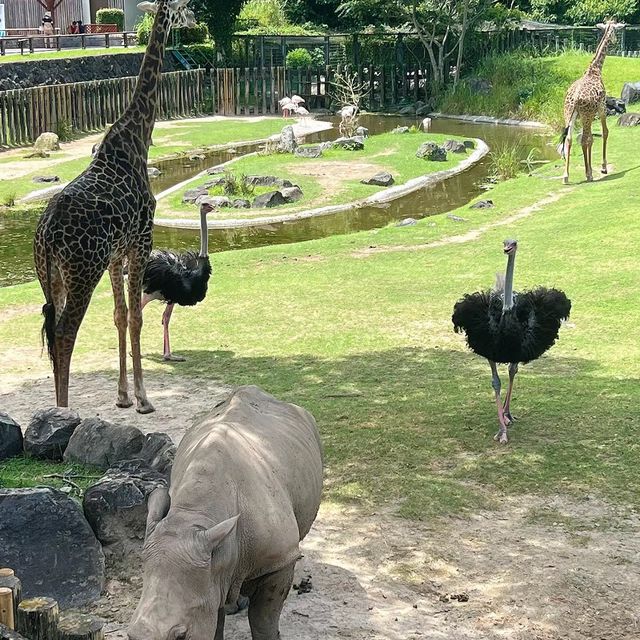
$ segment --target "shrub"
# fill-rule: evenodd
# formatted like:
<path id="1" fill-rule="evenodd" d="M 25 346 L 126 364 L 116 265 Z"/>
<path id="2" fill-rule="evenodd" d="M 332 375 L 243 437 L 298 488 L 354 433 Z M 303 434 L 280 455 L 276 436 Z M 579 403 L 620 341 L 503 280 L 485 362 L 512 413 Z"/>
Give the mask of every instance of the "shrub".
<path id="1" fill-rule="evenodd" d="M 255 26 L 280 28 L 284 26 L 288 23 L 284 10 L 284 3 L 279 0 L 248 0 L 242 9 L 238 17 L 239 21 L 247 23 Z"/>
<path id="2" fill-rule="evenodd" d="M 311 67 L 313 63 L 313 57 L 306 49 L 298 48 L 299 49 L 294 49 L 288 52 L 286 58 L 286 66 L 292 69 L 299 69 Z"/>
<path id="3" fill-rule="evenodd" d="M 16 193 L 14 192 L 10 192 L 5 195 L 0 202 L 1 205 L 7 207 L 12 207 L 15 205 L 16 199 Z"/>
<path id="4" fill-rule="evenodd" d="M 155 16 L 149 13 L 145 13 L 141 20 L 140 20 L 136 26 L 137 35 L 138 43 L 143 46 L 148 44 L 150 35 L 152 29 Z"/>
<path id="5" fill-rule="evenodd" d="M 54 132 L 58 137 L 60 142 L 69 142 L 76 138 L 73 131 L 72 123 L 68 120 L 58 120 L 55 125 Z"/>
<path id="6" fill-rule="evenodd" d="M 119 32 L 124 31 L 124 11 L 120 9 L 108 8 L 100 9 L 96 12 L 96 24 L 116 24 Z"/>
<path id="7" fill-rule="evenodd" d="M 490 155 L 490 172 L 497 180 L 507 180 L 515 177 L 523 170 L 523 166 L 520 160 L 521 151 L 519 145 L 504 145 L 495 149 Z"/>
<path id="8" fill-rule="evenodd" d="M 208 41 L 210 37 L 208 26 L 204 23 L 197 23 L 193 28 L 182 28 L 177 30 L 180 44 L 185 45 L 201 44 Z"/>
<path id="9" fill-rule="evenodd" d="M 324 66 L 325 60 L 325 54 L 322 48 L 317 47 L 310 52 L 312 59 L 312 65 L 316 67 Z"/>

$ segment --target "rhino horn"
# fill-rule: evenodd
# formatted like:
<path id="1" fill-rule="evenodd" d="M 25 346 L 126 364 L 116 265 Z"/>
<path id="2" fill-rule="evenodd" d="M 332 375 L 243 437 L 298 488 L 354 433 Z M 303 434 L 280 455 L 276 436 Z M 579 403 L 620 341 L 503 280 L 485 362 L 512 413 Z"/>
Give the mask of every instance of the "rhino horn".
<path id="1" fill-rule="evenodd" d="M 150 535 L 158 524 L 166 515 L 170 507 L 171 502 L 167 488 L 163 487 L 158 487 L 149 495 L 147 504 L 148 508 L 148 513 L 146 527 L 146 536 Z"/>

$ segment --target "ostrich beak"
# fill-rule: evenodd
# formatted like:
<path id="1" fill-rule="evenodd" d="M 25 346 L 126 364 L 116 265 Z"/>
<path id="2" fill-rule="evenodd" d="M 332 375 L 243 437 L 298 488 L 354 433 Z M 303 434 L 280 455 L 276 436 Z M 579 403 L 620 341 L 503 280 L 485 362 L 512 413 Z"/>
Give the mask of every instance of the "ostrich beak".
<path id="1" fill-rule="evenodd" d="M 503 246 L 503 250 L 505 254 L 509 255 L 517 250 L 517 240 L 512 239 L 508 239 L 504 241 Z"/>

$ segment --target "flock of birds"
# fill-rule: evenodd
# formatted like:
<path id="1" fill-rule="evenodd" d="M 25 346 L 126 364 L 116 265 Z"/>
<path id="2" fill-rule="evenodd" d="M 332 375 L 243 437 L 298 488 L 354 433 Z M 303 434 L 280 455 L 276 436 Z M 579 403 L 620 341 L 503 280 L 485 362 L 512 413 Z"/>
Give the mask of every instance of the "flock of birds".
<path id="1" fill-rule="evenodd" d="M 562 322 L 570 316 L 571 302 L 563 292 L 554 288 L 538 287 L 531 290 L 517 292 L 513 289 L 516 253 L 518 245 L 516 240 L 505 240 L 503 249 L 507 259 L 506 273 L 498 275 L 495 286 L 491 289 L 464 295 L 454 306 L 452 320 L 455 332 L 465 333 L 468 346 L 475 353 L 487 359 L 491 369 L 499 426 L 495 439 L 505 445 L 508 441 L 507 428 L 514 420 L 510 407 L 514 381 L 520 364 L 525 364 L 540 357 L 555 343 Z M 173 354 L 170 347 L 169 324 L 175 305 L 192 306 L 204 300 L 212 272 L 208 251 L 208 236 L 207 215 L 215 209 L 210 198 L 199 198 L 200 216 L 200 252 L 189 251 L 181 254 L 162 249 L 153 251 L 145 272 L 143 284 L 143 307 L 153 300 L 161 300 L 167 305 L 162 317 L 164 336 L 163 359 L 183 362 L 184 358 Z M 298 95 L 279 101 L 283 112 L 300 114 L 302 100 Z M 504 401 L 501 395 L 501 383 L 496 366 L 501 363 L 508 365 L 509 383 Z"/>

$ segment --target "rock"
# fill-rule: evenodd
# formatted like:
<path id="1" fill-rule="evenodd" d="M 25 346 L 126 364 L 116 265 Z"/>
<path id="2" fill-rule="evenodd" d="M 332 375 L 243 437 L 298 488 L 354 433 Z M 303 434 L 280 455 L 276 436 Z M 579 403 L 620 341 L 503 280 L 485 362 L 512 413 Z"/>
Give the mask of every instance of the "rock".
<path id="1" fill-rule="evenodd" d="M 193 189 L 189 189 L 184 192 L 182 202 L 188 204 L 194 204 L 198 198 L 209 195 L 207 189 L 203 187 L 198 187 Z"/>
<path id="2" fill-rule="evenodd" d="M 32 179 L 34 183 L 59 183 L 61 179 L 57 176 L 37 176 Z"/>
<path id="3" fill-rule="evenodd" d="M 470 206 L 471 209 L 480 209 L 491 208 L 495 205 L 494 204 L 492 200 L 486 199 L 488 200 L 481 200 L 477 202 Z"/>
<path id="4" fill-rule="evenodd" d="M 224 176 L 220 176 L 202 185 L 203 188 L 208 189 L 209 189 L 221 186 L 226 182 L 226 180 Z"/>
<path id="5" fill-rule="evenodd" d="M 417 157 L 432 161 L 446 161 L 447 157 L 447 153 L 444 149 L 433 142 L 425 142 L 420 147 L 416 153 Z"/>
<path id="6" fill-rule="evenodd" d="M 357 136 L 349 138 L 343 137 L 336 139 L 333 143 L 334 145 L 347 150 L 364 150 L 364 138 Z"/>
<path id="7" fill-rule="evenodd" d="M 430 131 L 432 127 L 432 119 L 428 117 L 423 119 L 420 126 L 423 131 Z"/>
<path id="8" fill-rule="evenodd" d="M 468 220 L 466 219 L 461 217 L 453 214 L 447 214 L 447 216 L 445 216 L 455 222 L 465 222 Z"/>
<path id="9" fill-rule="evenodd" d="M 291 125 L 283 127 L 277 147 L 278 152 L 283 153 L 293 153 L 296 149 L 298 145 L 296 139 L 293 126 Z"/>
<path id="10" fill-rule="evenodd" d="M 49 488 L 31 488 L 27 489 L 0 489 L 0 546 L 3 566 L 11 567 L 20 578 L 24 597 L 45 596 L 55 598 L 63 608 L 83 606 L 99 598 L 104 584 L 104 557 L 99 543 L 80 509 L 73 500 L 60 491 Z"/>
<path id="11" fill-rule="evenodd" d="M 355 135 L 359 137 L 365 138 L 365 139 L 369 137 L 369 129 L 363 126 L 359 126 L 356 130 Z"/>
<path id="12" fill-rule="evenodd" d="M 612 116 L 625 113 L 626 111 L 626 106 L 624 101 L 620 99 L 613 97 L 607 96 L 605 104 L 606 108 L 606 112 L 607 116 Z"/>
<path id="13" fill-rule="evenodd" d="M 250 201 L 246 199 L 242 199 L 238 198 L 239 199 L 234 199 L 232 202 L 232 207 L 238 209 L 250 208 L 251 207 L 251 203 Z"/>
<path id="14" fill-rule="evenodd" d="M 419 109 L 424 108 L 426 105 L 426 103 L 420 100 L 418 100 L 413 105 L 416 111 Z"/>
<path id="15" fill-rule="evenodd" d="M 472 77 L 465 80 L 466 84 L 472 93 L 483 95 L 488 95 L 491 91 L 493 87 L 490 81 L 486 79 L 478 77 Z"/>
<path id="16" fill-rule="evenodd" d="M 416 111 L 414 107 L 412 106 L 406 106 L 402 108 L 397 112 L 401 115 L 410 116 L 415 115 Z"/>
<path id="17" fill-rule="evenodd" d="M 475 142 L 472 140 L 464 140 L 463 143 L 466 149 L 475 149 Z"/>
<path id="18" fill-rule="evenodd" d="M 56 151 L 60 150 L 59 139 L 58 135 L 54 133 L 49 132 L 45 132 L 40 135 L 35 142 L 33 147 L 36 152 L 43 152 Z"/>
<path id="19" fill-rule="evenodd" d="M 298 147 L 294 152 L 296 156 L 305 158 L 309 158 L 313 159 L 318 158 L 322 156 L 322 149 L 320 145 L 313 145 L 315 146 L 303 147 Z"/>
<path id="20" fill-rule="evenodd" d="M 640 125 L 640 113 L 625 113 L 618 119 L 617 124 L 620 126 L 636 126 Z"/>
<path id="21" fill-rule="evenodd" d="M 231 207 L 231 202 L 229 198 L 225 196 L 208 196 L 208 200 L 213 207 L 216 208 Z M 200 204 L 197 202 L 196 200 L 196 204 Z"/>
<path id="22" fill-rule="evenodd" d="M 246 183 L 251 186 L 259 186 L 263 187 L 272 186 L 279 186 L 281 181 L 275 176 L 266 176 L 252 175 L 246 177 Z"/>
<path id="23" fill-rule="evenodd" d="M 623 86 L 621 97 L 622 101 L 628 106 L 630 104 L 635 102 L 640 101 L 640 82 L 626 82 Z"/>
<path id="24" fill-rule="evenodd" d="M 280 192 L 284 199 L 286 203 L 291 203 L 296 202 L 303 198 L 303 193 L 299 186 L 293 186 L 286 188 L 281 188 Z"/>
<path id="25" fill-rule="evenodd" d="M 319 145 L 322 151 L 328 150 L 336 146 L 334 142 L 332 141 L 325 141 Z"/>
<path id="26" fill-rule="evenodd" d="M 448 140 L 444 143 L 443 147 L 445 151 L 455 153 L 466 153 L 467 148 L 464 143 L 454 140 Z"/>
<path id="27" fill-rule="evenodd" d="M 189 161 L 193 162 L 198 161 L 203 161 L 206 159 L 205 155 L 201 154 L 193 154 L 188 156 Z"/>
<path id="28" fill-rule="evenodd" d="M 146 464 L 152 470 L 168 477 L 175 457 L 176 447 L 169 435 L 165 433 L 153 432 L 146 435 L 143 446 L 137 458 Z"/>
<path id="29" fill-rule="evenodd" d="M 34 458 L 61 461 L 71 437 L 81 422 L 80 416 L 74 411 L 64 408 L 55 407 L 35 412 L 25 432 L 24 441 L 24 450 L 26 455 Z"/>
<path id="30" fill-rule="evenodd" d="M 123 425 L 117 425 L 104 421 L 97 417 L 84 419 L 75 430 L 70 440 L 64 455 L 65 462 L 96 466 L 102 469 L 107 469 L 117 462 L 139 458 L 145 442 L 145 438 L 141 431 L 135 427 Z"/>
<path id="31" fill-rule="evenodd" d="M 431 108 L 429 105 L 425 105 L 418 108 L 416 108 L 416 116 L 424 116 L 431 112 Z"/>
<path id="32" fill-rule="evenodd" d="M 272 191 L 260 195 L 255 198 L 252 204 L 252 208 L 271 208 L 283 205 L 287 202 L 280 191 Z"/>
<path id="33" fill-rule="evenodd" d="M 210 168 L 205 171 L 210 175 L 215 175 L 223 173 L 225 169 L 223 166 L 218 165 Z"/>
<path id="34" fill-rule="evenodd" d="M 45 159 L 50 157 L 50 154 L 46 152 L 42 151 L 35 151 L 23 157 L 26 159 L 39 158 Z"/>
<path id="35" fill-rule="evenodd" d="M 377 186 L 381 186 L 385 187 L 390 186 L 394 183 L 394 179 L 390 173 L 382 171 L 369 178 L 361 180 L 362 184 Z"/>
<path id="36" fill-rule="evenodd" d="M 398 227 L 412 226 L 416 224 L 417 224 L 417 220 L 413 218 L 405 218 L 397 223 L 395 226 Z"/>
<path id="37" fill-rule="evenodd" d="M 148 176 L 151 178 L 159 178 L 162 173 L 158 168 L 154 167 L 148 167 L 147 170 Z"/>
<path id="38" fill-rule="evenodd" d="M 7 414 L 0 411 L 0 461 L 9 458 L 23 454 L 23 436 L 20 426 Z"/>
<path id="39" fill-rule="evenodd" d="M 405 134 L 410 132 L 410 128 L 407 126 L 400 126 L 395 128 L 390 132 L 393 134 Z"/>
<path id="40" fill-rule="evenodd" d="M 108 567 L 111 571 L 120 567 L 118 563 L 125 562 L 126 574 L 132 574 L 130 563 L 139 564 L 145 534 L 147 511 L 147 497 L 155 488 L 167 485 L 166 480 L 162 475 L 137 462 L 127 462 L 110 469 L 106 473 L 98 482 L 86 490 L 83 501 L 84 514 L 95 535 L 102 545 Z"/>

